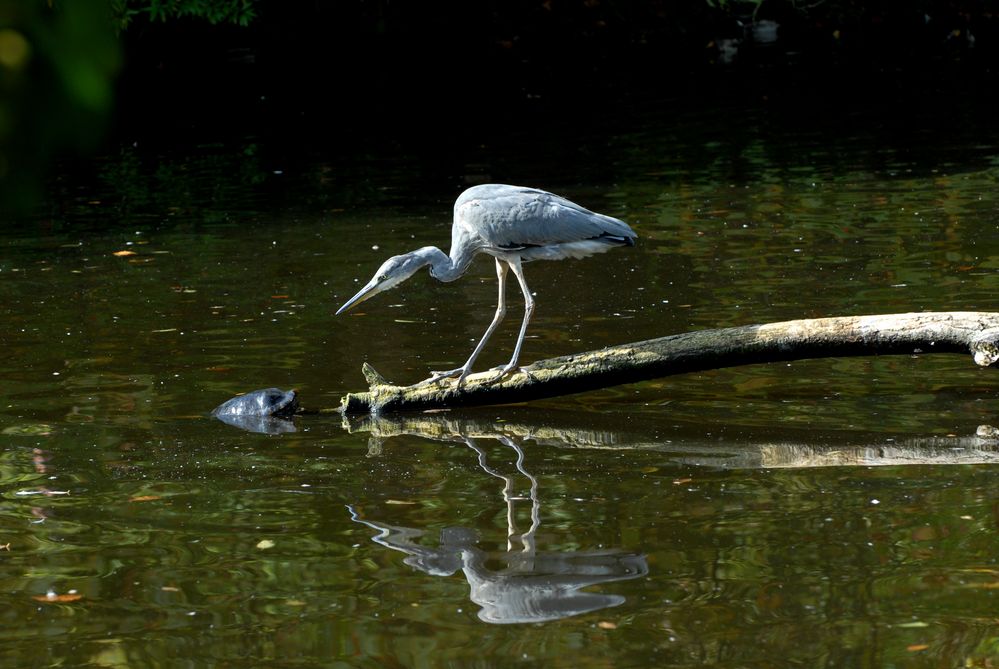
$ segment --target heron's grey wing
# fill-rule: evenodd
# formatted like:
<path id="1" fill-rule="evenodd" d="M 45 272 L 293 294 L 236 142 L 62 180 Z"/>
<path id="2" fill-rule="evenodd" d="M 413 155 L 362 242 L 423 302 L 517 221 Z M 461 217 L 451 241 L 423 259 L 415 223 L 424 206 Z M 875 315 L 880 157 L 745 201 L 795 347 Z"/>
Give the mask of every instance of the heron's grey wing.
<path id="1" fill-rule="evenodd" d="M 487 245 L 494 248 L 511 250 L 521 248 L 555 245 L 594 239 L 607 236 L 618 237 L 623 241 L 634 239 L 636 235 L 627 224 L 615 218 L 590 211 L 564 198 L 541 190 L 519 187 L 494 185 L 493 190 L 477 193 L 478 197 L 470 197 L 456 206 L 456 218 L 475 233 Z"/>

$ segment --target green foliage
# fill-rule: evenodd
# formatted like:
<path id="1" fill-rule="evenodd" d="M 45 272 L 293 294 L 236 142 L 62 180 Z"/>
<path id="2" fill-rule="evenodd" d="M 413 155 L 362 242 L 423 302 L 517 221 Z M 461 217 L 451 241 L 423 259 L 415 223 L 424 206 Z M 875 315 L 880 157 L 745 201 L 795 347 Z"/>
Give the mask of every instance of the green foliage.
<path id="1" fill-rule="evenodd" d="M 739 6 L 750 7 L 755 9 L 762 5 L 764 0 L 705 0 L 706 4 L 711 8 L 722 9 L 738 8 Z"/>
<path id="2" fill-rule="evenodd" d="M 246 26 L 256 17 L 258 0 L 108 0 L 104 2 L 78 0 L 0 0 L 0 212 L 21 214 L 35 203 L 49 165 L 56 157 L 70 151 L 91 151 L 99 142 L 113 104 L 114 82 L 122 62 L 122 48 L 116 34 L 138 19 L 158 22 L 186 18 Z"/>
<path id="3" fill-rule="evenodd" d="M 257 0 L 110 0 L 111 10 L 114 23 L 121 30 L 126 29 L 135 18 L 144 17 L 153 22 L 164 22 L 171 19 L 184 18 L 196 18 L 205 20 L 214 25 L 224 23 L 245 26 L 249 25 L 256 16 Z"/>
<path id="4" fill-rule="evenodd" d="M 75 2 L 52 3 L 41 0 L 0 0 L 0 207 L 7 211 L 27 209 L 39 190 L 45 169 L 54 156 L 67 149 L 85 150 L 93 147 L 100 136 L 113 100 L 113 82 L 121 64 L 121 50 L 111 25 L 107 6 L 103 3 Z"/>

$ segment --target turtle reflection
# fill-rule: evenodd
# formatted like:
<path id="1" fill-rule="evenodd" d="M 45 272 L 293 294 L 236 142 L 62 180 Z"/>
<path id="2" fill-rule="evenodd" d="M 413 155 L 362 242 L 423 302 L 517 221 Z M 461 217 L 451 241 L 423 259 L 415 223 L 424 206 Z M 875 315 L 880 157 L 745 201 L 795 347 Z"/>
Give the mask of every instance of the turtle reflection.
<path id="1" fill-rule="evenodd" d="M 551 621 L 619 605 L 626 601 L 622 595 L 588 592 L 582 588 L 610 582 L 634 579 L 649 573 L 645 556 L 614 549 L 560 552 L 538 551 L 535 539 L 541 516 L 537 481 L 524 467 L 524 454 L 519 445 L 505 437 L 497 437 L 498 441 L 515 452 L 517 474 L 506 475 L 488 464 L 486 451 L 471 438 L 464 437 L 465 444 L 477 453 L 479 465 L 485 472 L 504 481 L 502 496 L 507 507 L 507 545 L 505 551 L 487 551 L 477 547 L 479 536 L 474 530 L 461 527 L 448 527 L 441 530 L 437 547 L 431 547 L 420 541 L 426 534 L 423 530 L 390 524 L 363 517 L 353 506 L 348 505 L 352 520 L 378 531 L 372 540 L 385 547 L 405 553 L 404 564 L 434 576 L 448 576 L 461 571 L 470 585 L 470 599 L 482 608 L 477 615 L 485 622 L 503 624 Z M 521 534 L 516 526 L 515 503 L 530 500 L 530 527 Z M 531 487 L 528 499 L 513 494 L 516 476 L 525 476 Z"/>

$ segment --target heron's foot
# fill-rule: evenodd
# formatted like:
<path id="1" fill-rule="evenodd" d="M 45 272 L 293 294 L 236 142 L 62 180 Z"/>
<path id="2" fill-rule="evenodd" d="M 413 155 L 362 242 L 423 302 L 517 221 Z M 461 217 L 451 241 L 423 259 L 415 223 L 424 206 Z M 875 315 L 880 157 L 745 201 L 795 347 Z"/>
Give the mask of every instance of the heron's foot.
<path id="1" fill-rule="evenodd" d="M 431 371 L 431 377 L 408 387 L 413 389 L 437 383 L 449 378 L 458 378 L 457 385 L 459 388 L 463 383 L 468 374 L 469 370 L 464 367 L 443 371 Z"/>
<path id="2" fill-rule="evenodd" d="M 537 380 L 528 369 L 514 365 L 508 364 L 495 367 L 492 371 L 498 371 L 496 375 L 481 382 L 485 385 L 491 385 L 499 382 L 504 379 L 517 373 L 524 373 L 530 380 L 535 381 Z"/>

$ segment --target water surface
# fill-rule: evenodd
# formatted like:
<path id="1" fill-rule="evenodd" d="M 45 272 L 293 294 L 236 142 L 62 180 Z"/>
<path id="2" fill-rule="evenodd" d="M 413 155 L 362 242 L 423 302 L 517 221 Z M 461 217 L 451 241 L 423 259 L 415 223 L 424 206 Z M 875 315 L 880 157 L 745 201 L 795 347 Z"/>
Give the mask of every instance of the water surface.
<path id="1" fill-rule="evenodd" d="M 363 360 L 396 382 L 462 363 L 493 315 L 496 291 L 492 262 L 483 257 L 462 280 L 445 286 L 421 275 L 342 318 L 332 314 L 388 255 L 449 241 L 450 204 L 464 185 L 489 179 L 545 187 L 633 224 L 641 244 L 586 260 L 528 264 L 525 273 L 538 301 L 524 361 L 690 330 L 806 317 L 929 310 L 991 310 L 997 288 L 999 147 L 994 129 L 972 122 L 944 133 L 919 117 L 894 130 L 874 111 L 838 128 L 789 124 L 752 109 L 735 125 L 732 110 L 669 117 L 654 104 L 581 130 L 555 122 L 433 152 L 417 144 L 356 155 L 287 158 L 256 140 L 109 155 L 83 171 L 68 166 L 39 215 L 3 229 L 0 286 L 4 345 L 0 464 L 0 655 L 6 666 L 160 666 L 176 661 L 237 666 L 650 666 L 986 666 L 997 655 L 996 584 L 999 577 L 994 442 L 974 436 L 980 424 L 994 424 L 994 374 L 957 355 L 820 360 L 719 370 L 536 403 L 379 422 L 301 416 L 280 436 L 244 432 L 206 417 L 211 408 L 237 393 L 269 386 L 297 389 L 307 407 L 334 406 L 345 392 L 361 389 Z M 509 321 L 481 357 L 483 367 L 506 361 L 521 314 L 513 285 Z"/>

